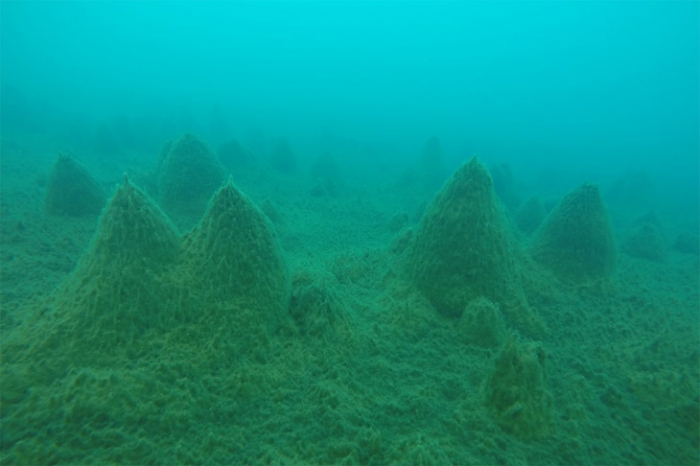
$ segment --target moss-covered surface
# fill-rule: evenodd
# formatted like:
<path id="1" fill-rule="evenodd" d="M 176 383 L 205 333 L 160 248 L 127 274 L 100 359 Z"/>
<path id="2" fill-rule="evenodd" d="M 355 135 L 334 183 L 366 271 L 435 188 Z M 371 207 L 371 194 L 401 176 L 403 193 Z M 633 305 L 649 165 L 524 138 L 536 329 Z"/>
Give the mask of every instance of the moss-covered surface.
<path id="1" fill-rule="evenodd" d="M 458 169 L 435 197 L 425 213 L 407 254 L 406 267 L 416 285 L 442 315 L 459 318 L 470 300 L 483 296 L 501 305 L 506 316 L 517 325 L 537 325 L 523 291 L 521 281 L 522 264 L 517 260 L 521 258 L 494 193 L 491 178 L 486 168 L 475 157 Z"/>
<path id="2" fill-rule="evenodd" d="M 204 142 L 190 133 L 186 133 L 171 143 L 165 145 L 158 160 L 157 171 L 157 180 L 159 203 L 170 215 L 194 215 L 198 216 L 203 213 L 212 194 L 220 187 L 224 180 L 224 170 L 220 162 Z"/>
<path id="3" fill-rule="evenodd" d="M 4 163 L 0 241 L 2 309 L 0 331 L 0 463 L 5 464 L 99 463 L 166 464 L 290 463 L 295 464 L 698 464 L 699 406 L 698 256 L 669 249 L 663 263 L 625 255 L 618 256 L 614 287 L 595 290 L 580 286 L 576 291 L 525 257 L 513 257 L 521 269 L 521 292 L 549 331 L 535 336 L 516 326 L 505 302 L 480 294 L 466 302 L 460 319 L 443 315 L 406 270 L 407 257 L 421 228 L 406 224 L 397 235 L 386 227 L 394 214 L 412 209 L 383 190 L 365 187 L 373 196 L 308 197 L 308 180 L 259 179 L 255 185 L 222 187 L 193 231 L 180 237 L 154 203 L 131 183 L 121 183 L 97 224 L 44 215 L 42 189 L 35 184 L 27 161 L 48 171 L 56 152 L 32 148 L 33 160 L 3 142 Z M 237 279 L 259 256 L 288 264 L 290 282 L 288 307 L 273 299 L 257 303 Z M 270 226 L 255 205 L 269 198 L 286 221 Z M 121 172 L 98 175 L 115 183 Z M 285 277 L 282 267 L 270 275 Z"/>
<path id="4" fill-rule="evenodd" d="M 610 278 L 614 270 L 617 253 L 607 210 L 597 186 L 586 182 L 567 194 L 548 216 L 545 222 L 534 237 L 531 252 L 536 261 L 552 271 L 562 281 L 578 285 L 594 284 Z"/>

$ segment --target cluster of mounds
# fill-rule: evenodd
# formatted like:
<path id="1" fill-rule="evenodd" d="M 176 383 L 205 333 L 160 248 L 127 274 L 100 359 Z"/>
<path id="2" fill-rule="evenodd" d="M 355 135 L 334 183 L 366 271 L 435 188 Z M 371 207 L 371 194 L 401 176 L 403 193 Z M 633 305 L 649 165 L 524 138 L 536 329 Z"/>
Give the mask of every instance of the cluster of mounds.
<path id="1" fill-rule="evenodd" d="M 60 154 L 55 162 L 49 176 L 46 187 L 44 210 L 49 214 L 74 217 L 87 216 L 97 216 L 104 205 L 106 197 L 100 186 L 84 167 L 69 155 Z"/>
<path id="2" fill-rule="evenodd" d="M 310 180 L 289 176 L 299 172 L 288 142 L 280 142 L 271 160 L 273 171 L 234 139 L 220 146 L 217 158 L 197 137 L 187 134 L 163 147 L 152 192 L 164 210 L 126 176 L 104 208 L 95 181 L 69 157 L 60 156 L 46 192 L 45 211 L 62 215 L 94 215 L 102 208 L 95 234 L 73 271 L 49 298 L 38 299 L 35 315 L 2 342 L 0 409 L 3 431 L 0 453 L 8 463 L 96 462 L 171 463 L 289 462 L 326 464 L 399 462 L 472 464 L 529 462 L 600 463 L 602 458 L 648 460 L 661 448 L 663 458 L 697 458 L 685 450 L 698 433 L 697 362 L 696 335 L 677 344 L 678 328 L 656 338 L 660 324 L 681 325 L 666 315 L 684 313 L 683 304 L 697 303 L 697 290 L 687 301 L 635 293 L 654 281 L 630 275 L 644 263 L 617 257 L 610 221 L 598 187 L 587 183 L 572 190 L 550 209 L 535 195 L 520 205 L 508 166 L 496 165 L 490 173 L 475 156 L 458 168 L 426 206 L 416 228 L 406 212 L 369 221 L 366 203 L 356 206 L 359 225 L 325 251 L 319 237 L 283 252 L 271 222 L 300 230 L 307 227 L 269 198 L 258 207 L 230 180 L 223 183 L 225 170 L 276 176 L 294 186 L 288 192 L 329 198 L 308 204 L 338 209 L 344 182 L 333 153 L 323 153 L 310 168 Z M 642 217 L 621 235 L 620 252 L 645 260 L 663 261 L 668 254 L 658 221 L 652 214 Z M 426 176 L 409 187 L 422 194 L 438 186 L 444 176 L 438 139 L 427 142 L 419 167 Z M 48 208 L 62 199 L 88 200 L 92 208 L 76 213 Z M 669 447 L 637 447 L 656 437 L 656 427 L 669 429 L 661 437 L 677 439 Z M 198 216 L 189 232 L 180 235 L 165 211 L 175 219 Z M 686 235 L 674 247 L 697 255 L 698 235 Z M 318 225 L 337 241 L 336 219 L 321 215 Z M 679 288 L 692 289 L 691 272 L 678 275 Z M 379 224 L 383 242 L 362 241 Z M 353 237 L 366 248 L 359 254 L 344 243 Z M 615 437 L 620 453 L 605 452 L 609 437 Z M 638 333 L 655 336 L 640 349 Z M 605 286 L 615 279 L 630 290 Z M 670 261 L 650 269 L 662 274 Z"/>
<path id="3" fill-rule="evenodd" d="M 586 183 L 571 191 L 547 214 L 538 197 L 532 197 L 521 208 L 516 218 L 518 228 L 532 237 L 524 251 L 520 249 L 495 190 L 494 182 L 488 171 L 475 157 L 457 170 L 433 199 L 415 232 L 404 230 L 396 238 L 391 249 L 400 254 L 406 276 L 420 290 L 440 316 L 456 319 L 455 329 L 465 343 L 483 348 L 500 349 L 485 385 L 485 403 L 497 423 L 510 433 L 523 439 L 546 437 L 551 430 L 553 417 L 553 398 L 546 386 L 545 351 L 540 342 L 522 342 L 518 334 L 539 339 L 547 334 L 546 326 L 530 303 L 541 299 L 543 294 L 551 302 L 558 290 L 586 288 L 610 283 L 616 260 L 616 248 L 607 211 L 597 186 Z M 511 192 L 507 167 L 499 166 L 502 196 L 516 204 Z"/>
<path id="4" fill-rule="evenodd" d="M 229 181 L 215 193 L 201 222 L 181 240 L 163 212 L 148 196 L 125 178 L 124 183 L 118 188 L 101 215 L 96 233 L 75 269 L 51 299 L 32 332 L 30 352 L 34 359 L 61 359 L 75 362 L 102 357 L 101 352 L 128 351 L 135 354 L 148 349 L 149 343 L 166 337 L 188 325 L 188 332 L 213 344 L 214 337 L 226 340 L 229 346 L 243 352 L 263 343 L 283 323 L 290 297 L 289 274 L 273 229 L 264 214 Z"/>

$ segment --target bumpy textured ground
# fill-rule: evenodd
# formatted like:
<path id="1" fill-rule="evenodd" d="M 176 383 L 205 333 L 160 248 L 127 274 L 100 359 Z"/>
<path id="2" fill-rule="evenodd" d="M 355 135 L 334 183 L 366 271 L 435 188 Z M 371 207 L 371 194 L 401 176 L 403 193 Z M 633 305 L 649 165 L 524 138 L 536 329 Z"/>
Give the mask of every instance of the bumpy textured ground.
<path id="1" fill-rule="evenodd" d="M 99 463 L 219 464 L 250 463 L 333 464 L 341 463 L 492 464 L 698 464 L 700 407 L 699 256 L 667 248 L 661 262 L 619 253 L 611 282 L 601 287 L 561 285 L 527 258 L 528 238 L 512 231 L 526 273 L 523 286 L 530 311 L 542 324 L 538 332 L 524 332 L 487 298 L 469 304 L 461 317 L 441 315 L 421 292 L 403 266 L 420 214 L 436 193 L 402 187 L 393 180 L 347 179 L 336 194 L 313 195 L 316 182 L 303 174 L 264 172 L 265 176 L 232 174 L 235 183 L 272 221 L 287 269 L 291 294 L 287 312 L 272 329 L 262 309 L 258 328 L 252 308 L 202 284 L 216 278 L 169 269 L 202 259 L 175 257 L 150 271 L 139 269 L 137 284 L 124 280 L 123 287 L 171 290 L 157 301 L 117 293 L 112 315 L 84 302 L 69 306 L 56 297 L 75 286 L 76 266 L 98 230 L 98 217 L 72 218 L 49 216 L 43 211 L 46 179 L 58 152 L 52 143 L 33 138 L 3 136 L 0 238 L 1 281 L 0 456 L 1 464 Z M 156 157 L 142 164 L 80 160 L 110 194 L 128 168 L 149 171 Z M 102 290 L 120 290 L 106 260 L 98 275 L 83 279 Z M 611 211 L 617 244 L 624 243 L 626 212 Z M 194 225 L 194 220 L 173 219 L 175 225 Z M 176 243 L 193 242 L 180 230 Z M 676 225 L 665 225 L 668 237 L 674 238 Z M 96 314 L 99 325 L 86 328 Z M 88 328 L 105 334 L 81 333 Z"/>

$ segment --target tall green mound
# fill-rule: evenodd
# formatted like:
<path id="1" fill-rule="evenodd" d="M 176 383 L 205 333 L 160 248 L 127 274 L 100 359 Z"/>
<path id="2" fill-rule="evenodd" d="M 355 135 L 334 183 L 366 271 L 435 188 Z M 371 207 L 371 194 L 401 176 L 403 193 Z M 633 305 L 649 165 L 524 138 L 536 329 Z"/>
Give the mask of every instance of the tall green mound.
<path id="1" fill-rule="evenodd" d="M 565 282 L 578 285 L 592 284 L 610 276 L 615 268 L 616 251 L 607 210 L 597 186 L 586 182 L 565 196 L 549 215 L 534 237 L 532 247 L 532 257 L 539 263 L 549 269 L 560 279 Z"/>
<path id="2" fill-rule="evenodd" d="M 416 284 L 439 312 L 446 316 L 459 317 L 469 302 L 476 298 L 483 296 L 500 305 L 506 314 L 513 316 L 527 307 L 521 286 L 514 247 L 506 222 L 493 190 L 492 180 L 486 168 L 474 157 L 455 172 L 436 196 L 427 210 L 408 252 L 408 270 Z"/>
<path id="3" fill-rule="evenodd" d="M 55 162 L 48 179 L 44 206 L 47 213 L 53 215 L 60 215 L 73 217 L 90 216 L 97 216 L 105 204 L 106 198 L 101 188 L 87 170 L 69 155 L 60 154 Z"/>
<path id="4" fill-rule="evenodd" d="M 218 304 L 227 309 L 235 306 L 237 313 L 253 313 L 255 321 L 263 320 L 273 325 L 288 308 L 290 297 L 290 280 L 287 267 L 273 227 L 259 208 L 229 181 L 218 190 L 210 202 L 208 209 L 198 226 L 185 236 L 183 268 L 188 275 L 187 281 L 202 293 L 208 303 Z"/>
<path id="5" fill-rule="evenodd" d="M 206 208 L 208 200 L 224 181 L 224 169 L 219 161 L 206 144 L 192 134 L 187 133 L 172 143 L 165 146 L 158 165 L 157 183 L 160 203 L 168 213 L 184 215 L 200 215 Z"/>
<path id="6" fill-rule="evenodd" d="M 178 238 L 166 217 L 150 198 L 125 178 L 124 184 L 118 188 L 100 217 L 97 230 L 88 248 L 81 258 L 75 270 L 58 291 L 52 304 L 54 318 L 60 329 L 53 332 L 56 338 L 75 342 L 75 346 L 112 348 L 116 345 L 127 345 L 151 331 L 164 330 L 172 321 L 179 306 L 177 295 L 167 283 L 167 277 L 178 256 Z"/>

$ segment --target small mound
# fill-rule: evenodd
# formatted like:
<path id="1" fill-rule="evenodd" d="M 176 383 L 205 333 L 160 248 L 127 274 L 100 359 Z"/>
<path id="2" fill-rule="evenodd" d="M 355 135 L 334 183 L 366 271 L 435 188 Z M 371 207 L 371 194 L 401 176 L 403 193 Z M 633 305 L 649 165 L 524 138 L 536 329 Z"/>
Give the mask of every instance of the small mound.
<path id="1" fill-rule="evenodd" d="M 517 338 L 511 336 L 495 359 L 494 369 L 486 385 L 486 405 L 491 408 L 496 421 L 507 432 L 524 439 L 534 439 L 546 436 L 551 429 L 553 400 L 551 394 L 547 391 L 545 382 L 546 374 L 546 354 L 542 346 L 537 343 L 521 344 Z"/>
<path id="2" fill-rule="evenodd" d="M 70 155 L 60 154 L 55 162 L 48 179 L 45 197 L 44 207 L 47 214 L 75 217 L 98 215 L 105 204 L 106 197 L 98 184 L 85 168 L 76 161 Z"/>
<path id="3" fill-rule="evenodd" d="M 158 190 L 160 202 L 166 211 L 173 214 L 188 215 L 200 215 L 205 210 L 208 200 L 224 181 L 224 170 L 220 163 L 207 146 L 195 136 L 189 133 L 182 136 L 171 144 L 165 146 L 158 167 Z"/>
<path id="4" fill-rule="evenodd" d="M 535 236 L 531 250 L 533 259 L 549 269 L 562 281 L 574 284 L 583 285 L 599 281 L 610 277 L 614 269 L 616 257 L 616 251 L 607 210 L 596 185 L 586 183 L 575 189 L 565 196 L 549 215 Z"/>
<path id="5" fill-rule="evenodd" d="M 663 262 L 666 257 L 666 251 L 664 239 L 657 225 L 653 223 L 645 223 L 634 229 L 627 237 L 623 243 L 621 249 L 623 252 L 631 256 L 648 260 L 655 262 Z"/>

